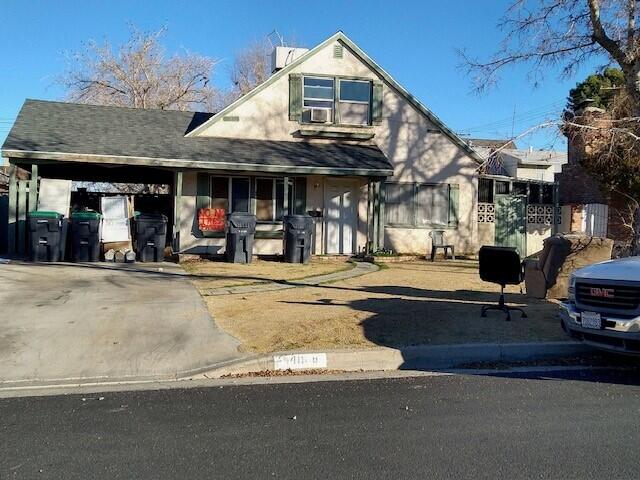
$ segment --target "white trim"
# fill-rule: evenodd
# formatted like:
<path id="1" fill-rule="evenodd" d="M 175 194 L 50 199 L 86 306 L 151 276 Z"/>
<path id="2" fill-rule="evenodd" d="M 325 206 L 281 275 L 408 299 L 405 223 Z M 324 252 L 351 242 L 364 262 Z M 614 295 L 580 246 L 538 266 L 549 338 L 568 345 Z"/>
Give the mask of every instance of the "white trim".
<path id="1" fill-rule="evenodd" d="M 347 167 L 292 166 L 246 163 L 206 161 L 135 156 L 129 156 L 94 154 L 59 152 L 11 150 L 2 150 L 8 158 L 16 158 L 52 160 L 87 163 L 105 163 L 123 165 L 152 166 L 165 167 L 202 169 L 200 170 L 215 169 L 237 171 L 244 171 L 237 168 L 237 166 L 262 168 L 267 171 L 290 173 L 295 173 L 296 170 L 312 172 L 333 171 L 341 171 L 355 175 L 372 175 L 372 171 L 384 176 L 393 176 L 393 170 L 363 169 Z M 83 156 L 96 160 L 96 162 L 83 161 Z M 128 162 L 117 162 L 121 159 Z"/>

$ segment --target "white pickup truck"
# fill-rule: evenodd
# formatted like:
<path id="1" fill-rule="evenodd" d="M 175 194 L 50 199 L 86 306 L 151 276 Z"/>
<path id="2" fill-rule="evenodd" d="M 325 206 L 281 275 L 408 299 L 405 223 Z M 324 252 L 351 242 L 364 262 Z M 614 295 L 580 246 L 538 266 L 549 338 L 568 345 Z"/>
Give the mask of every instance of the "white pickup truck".
<path id="1" fill-rule="evenodd" d="M 561 303 L 560 315 L 563 329 L 573 337 L 598 348 L 629 354 L 640 354 L 640 257 L 636 256 L 594 264 L 575 271 L 570 278 L 567 301 Z"/>

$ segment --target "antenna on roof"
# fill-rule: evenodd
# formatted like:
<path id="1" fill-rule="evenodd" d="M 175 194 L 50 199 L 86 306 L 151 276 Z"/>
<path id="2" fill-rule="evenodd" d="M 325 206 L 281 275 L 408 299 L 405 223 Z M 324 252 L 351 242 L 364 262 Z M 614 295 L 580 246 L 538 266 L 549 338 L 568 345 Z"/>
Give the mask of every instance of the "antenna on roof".
<path id="1" fill-rule="evenodd" d="M 284 37 L 275 29 L 270 33 L 266 37 L 272 48 L 273 49 L 277 48 L 275 47 L 277 46 L 286 47 L 284 39 Z"/>

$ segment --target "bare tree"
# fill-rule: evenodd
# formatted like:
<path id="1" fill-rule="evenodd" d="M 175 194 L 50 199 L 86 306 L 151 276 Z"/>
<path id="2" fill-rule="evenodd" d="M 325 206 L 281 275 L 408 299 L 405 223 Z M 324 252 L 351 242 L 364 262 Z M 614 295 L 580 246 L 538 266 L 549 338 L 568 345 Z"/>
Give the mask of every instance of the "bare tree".
<path id="1" fill-rule="evenodd" d="M 271 74 L 270 54 L 272 49 L 268 42 L 255 41 L 237 53 L 230 71 L 230 78 L 234 86 L 234 92 L 237 97 L 242 96 L 269 78 Z"/>
<path id="2" fill-rule="evenodd" d="M 67 99 L 74 102 L 142 108 L 149 108 L 183 110 L 201 110 L 210 111 L 218 101 L 219 93 L 210 83 L 212 72 L 217 61 L 211 58 L 187 52 L 167 57 L 159 41 L 166 30 L 162 28 L 154 32 L 142 32 L 132 26 L 130 39 L 115 50 L 108 41 L 101 43 L 89 41 L 82 50 L 73 54 L 70 66 L 59 80 L 67 89 Z"/>
<path id="3" fill-rule="evenodd" d="M 530 74 L 534 82 L 542 78 L 547 68 L 561 66 L 563 76 L 571 76 L 582 63 L 595 57 L 608 63 L 617 64 L 625 75 L 626 87 L 636 103 L 640 106 L 640 53 L 637 22 L 637 0 L 513 0 L 498 25 L 505 33 L 504 39 L 496 53 L 489 59 L 484 61 L 473 58 L 460 50 L 466 69 L 473 75 L 476 88 L 480 91 L 495 84 L 502 69 L 513 64 L 526 63 L 531 67 Z"/>
<path id="4" fill-rule="evenodd" d="M 560 123 L 564 133 L 572 140 L 580 144 L 584 153 L 583 166 L 608 189 L 627 198 L 634 217 L 633 226 L 634 239 L 632 252 L 640 252 L 640 107 L 640 32 L 637 25 L 637 0 L 513 0 L 498 25 L 506 34 L 494 56 L 486 60 L 478 60 L 461 51 L 464 67 L 473 78 L 476 90 L 480 92 L 498 81 L 500 72 L 506 67 L 517 64 L 527 64 L 530 68 L 529 74 L 534 83 L 540 80 L 549 67 L 561 67 L 561 74 L 565 77 L 573 76 L 579 66 L 590 60 L 597 59 L 608 65 L 616 65 L 622 70 L 624 87 L 617 93 L 614 105 L 606 115 L 568 115 Z"/>

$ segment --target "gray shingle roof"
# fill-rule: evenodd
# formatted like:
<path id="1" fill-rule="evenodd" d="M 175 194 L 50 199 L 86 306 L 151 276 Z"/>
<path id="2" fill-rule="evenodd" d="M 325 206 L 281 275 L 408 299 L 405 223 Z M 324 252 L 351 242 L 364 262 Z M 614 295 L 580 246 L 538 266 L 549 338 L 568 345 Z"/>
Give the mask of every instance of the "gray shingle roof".
<path id="1" fill-rule="evenodd" d="M 466 141 L 470 144 L 475 147 L 480 147 L 492 149 L 506 148 L 515 149 L 516 145 L 512 139 L 487 139 L 471 138 L 467 138 Z"/>
<path id="2" fill-rule="evenodd" d="M 96 161 L 106 161 L 126 164 L 147 159 L 157 160 L 155 164 L 165 166 L 251 171 L 258 170 L 290 171 L 294 173 L 321 173 L 332 170 L 346 174 L 391 175 L 392 166 L 377 146 L 328 143 L 317 143 L 194 137 L 184 138 L 185 134 L 208 119 L 212 114 L 162 110 L 137 109 L 34 100 L 28 99 L 24 104 L 2 148 L 5 157 L 45 158 L 48 153 L 55 160 L 66 154 L 94 157 Z"/>

